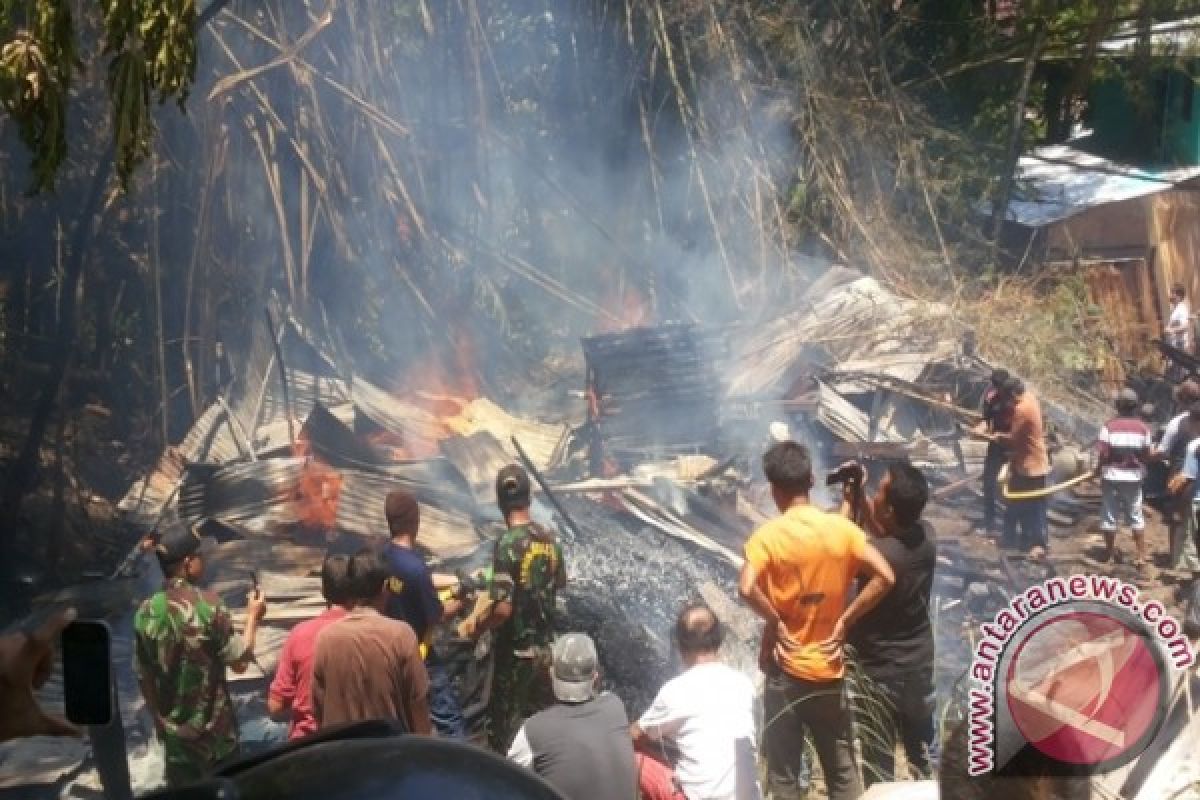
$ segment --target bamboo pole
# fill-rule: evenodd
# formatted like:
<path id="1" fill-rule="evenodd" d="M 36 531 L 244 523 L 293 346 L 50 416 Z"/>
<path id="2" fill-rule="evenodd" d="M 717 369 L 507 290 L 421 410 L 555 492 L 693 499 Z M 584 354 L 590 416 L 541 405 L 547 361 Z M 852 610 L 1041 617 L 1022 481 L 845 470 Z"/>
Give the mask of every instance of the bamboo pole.
<path id="1" fill-rule="evenodd" d="M 153 208 L 152 217 L 150 262 L 152 269 L 154 308 L 156 335 L 156 365 L 160 394 L 160 419 L 161 449 L 165 450 L 169 443 L 168 421 L 169 401 L 166 372 L 165 341 L 161 279 L 160 238 L 158 187 L 158 159 L 156 153 L 151 160 L 151 193 Z"/>
<path id="2" fill-rule="evenodd" d="M 215 179 L 216 154 L 210 154 L 206 160 L 205 171 L 199 203 L 199 214 L 192 243 L 191 254 L 186 274 L 183 325 L 180 347 L 185 371 L 192 419 L 199 417 L 200 399 L 191 350 L 191 334 L 193 299 L 196 272 L 201 249 L 207 241 L 207 237 L 211 190 Z"/>

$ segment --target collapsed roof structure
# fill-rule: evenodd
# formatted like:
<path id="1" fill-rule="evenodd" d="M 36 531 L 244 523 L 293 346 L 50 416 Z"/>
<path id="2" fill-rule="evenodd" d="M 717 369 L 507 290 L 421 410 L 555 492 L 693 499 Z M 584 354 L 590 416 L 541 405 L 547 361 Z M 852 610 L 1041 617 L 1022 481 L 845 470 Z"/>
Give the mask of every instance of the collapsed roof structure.
<path id="1" fill-rule="evenodd" d="M 715 332 L 680 326 L 636 329 L 585 341 L 585 423 L 574 408 L 551 420 L 515 416 L 484 397 L 430 395 L 419 385 L 392 392 L 349 370 L 332 331 L 318 333 L 277 307 L 278 339 L 261 330 L 239 361 L 239 378 L 119 504 L 131 526 L 146 534 L 174 525 L 197 525 L 223 541 L 211 566 L 215 587 L 236 608 L 255 574 L 271 604 L 255 650 L 259 667 L 233 679 L 245 738 L 266 734 L 261 695 L 289 628 L 323 608 L 316 576 L 323 550 L 335 539 L 367 543 L 385 536 L 384 496 L 395 487 L 408 487 L 422 504 L 420 544 L 443 570 L 486 560 L 500 527 L 492 505 L 492 481 L 499 466 L 522 459 L 538 476 L 536 516 L 554 521 L 564 542 L 571 577 L 564 601 L 570 626 L 595 636 L 608 679 L 636 712 L 668 674 L 670 621 L 688 595 L 701 594 L 729 624 L 728 658 L 752 671 L 758 624 L 735 600 L 743 540 L 771 511 L 756 465 L 771 422 L 781 422 L 812 446 L 819 466 L 856 458 L 875 464 L 905 457 L 925 469 L 932 482 L 940 556 L 933 611 L 939 649 L 937 677 L 941 698 L 951 698 L 970 660 L 962 632 L 993 613 L 1014 593 L 1045 577 L 1048 567 L 1008 558 L 966 534 L 960 502 L 979 475 L 984 448 L 964 434 L 991 371 L 947 308 L 897 297 L 871 278 L 835 268 L 811 288 L 806 305 L 750 330 Z M 130 611 L 158 580 L 157 567 L 135 551 L 102 592 L 80 591 L 45 599 L 49 603 L 105 598 L 96 611 L 111 620 L 118 639 L 118 671 L 129 675 Z M 1 773 L 30 777 L 65 797 L 94 781 L 85 752 L 73 749 L 53 771 L 29 766 L 46 753 L 17 746 L 0 750 Z M 155 781 L 151 739 L 135 685 L 125 679 L 120 688 L 135 777 L 143 788 Z M 1062 439 L 1089 444 L 1098 422 L 1045 402 L 1046 413 Z M 1093 508 L 1088 499 L 1068 498 L 1053 513 L 1061 533 Z"/>

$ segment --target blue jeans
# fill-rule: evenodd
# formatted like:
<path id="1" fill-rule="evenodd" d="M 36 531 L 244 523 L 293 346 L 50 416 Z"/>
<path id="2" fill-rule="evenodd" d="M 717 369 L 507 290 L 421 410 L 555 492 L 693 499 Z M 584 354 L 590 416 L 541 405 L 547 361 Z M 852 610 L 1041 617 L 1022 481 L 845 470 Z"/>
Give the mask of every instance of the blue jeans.
<path id="1" fill-rule="evenodd" d="M 429 679 L 429 704 L 432 723 L 438 735 L 442 737 L 462 739 L 466 737 L 465 722 L 460 703 L 445 665 L 437 662 L 427 662 L 426 666 Z"/>
<path id="2" fill-rule="evenodd" d="M 1001 542 L 1002 547 L 1029 550 L 1036 546 L 1048 549 L 1047 530 L 1047 516 L 1049 501 L 1047 497 L 1033 499 L 1008 501 L 1005 513 L 1003 534 Z M 1011 492 L 1016 493 L 1046 488 L 1048 484 L 1049 476 L 1033 477 L 1010 475 L 1008 485 Z"/>

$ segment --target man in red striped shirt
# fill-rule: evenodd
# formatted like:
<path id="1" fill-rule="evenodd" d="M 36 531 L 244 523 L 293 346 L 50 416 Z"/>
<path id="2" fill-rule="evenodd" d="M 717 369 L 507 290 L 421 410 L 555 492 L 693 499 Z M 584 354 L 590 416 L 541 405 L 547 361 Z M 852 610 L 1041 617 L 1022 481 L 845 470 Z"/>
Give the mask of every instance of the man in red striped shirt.
<path id="1" fill-rule="evenodd" d="M 1101 530 L 1106 540 L 1105 563 L 1112 563 L 1117 559 L 1116 538 L 1119 522 L 1123 520 L 1131 528 L 1136 548 L 1135 566 L 1140 571 L 1144 569 L 1146 556 L 1144 531 L 1145 523 L 1142 507 L 1142 483 L 1144 468 L 1152 448 L 1152 432 L 1137 415 L 1139 400 L 1135 391 L 1127 388 L 1121 390 L 1116 401 L 1117 415 L 1103 426 L 1098 437 L 1098 471 L 1101 477 L 1102 497 Z"/>

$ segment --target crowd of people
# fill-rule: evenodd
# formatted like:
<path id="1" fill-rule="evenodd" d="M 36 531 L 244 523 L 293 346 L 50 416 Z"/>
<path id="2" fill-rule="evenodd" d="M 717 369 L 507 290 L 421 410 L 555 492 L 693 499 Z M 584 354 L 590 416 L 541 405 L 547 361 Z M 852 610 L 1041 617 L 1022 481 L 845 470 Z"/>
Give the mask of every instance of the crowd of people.
<path id="1" fill-rule="evenodd" d="M 1147 573 L 1153 555 L 1147 550 L 1145 506 L 1150 485 L 1168 530 L 1168 550 L 1164 564 L 1190 586 L 1200 575 L 1200 532 L 1195 509 L 1200 507 L 1200 383 L 1188 378 L 1175 387 L 1173 400 L 1177 412 L 1157 436 L 1154 430 L 1155 407 L 1143 404 L 1134 388 L 1122 388 L 1115 397 L 1115 414 L 1101 428 L 1097 437 L 1094 475 L 1101 485 L 1100 531 L 1104 540 L 1103 552 L 1094 560 L 1103 567 L 1126 561 L 1118 538 L 1121 527 L 1128 529 L 1133 541 L 1131 564 L 1141 576 Z M 993 372 L 982 402 L 982 421 L 972 433 L 988 441 L 983 474 L 982 528 L 987 535 L 998 538 L 1001 547 L 1023 550 L 1034 560 L 1047 553 L 1047 497 L 1023 497 L 1047 489 L 1051 468 L 1047 453 L 1041 412 L 1036 396 L 1003 369 Z M 1182 322 L 1173 322 L 1166 336 L 1183 350 L 1189 341 L 1185 296 L 1178 286 L 1171 296 Z M 998 490 L 1005 470 L 1007 495 L 1021 498 L 1004 504 L 1003 525 L 997 530 Z M 1163 480 L 1152 479 L 1156 471 Z"/>
<path id="2" fill-rule="evenodd" d="M 749 536 L 739 583 L 740 596 L 764 621 L 760 662 L 765 681 L 760 712 L 754 683 L 722 658 L 724 626 L 710 607 L 691 601 L 680 609 L 672 637 L 683 670 L 660 688 L 651 705 L 632 721 L 619 697 L 601 690 L 601 658 L 591 637 L 578 632 L 555 635 L 556 595 L 568 582 L 562 548 L 551 531 L 530 519 L 530 476 L 519 466 L 506 466 L 496 477 L 496 497 L 506 528 L 495 544 L 485 608 L 455 630 L 470 638 L 492 631 L 496 659 L 490 713 L 490 748 L 540 775 L 568 798 L 749 799 L 763 797 L 759 768 L 760 743 L 771 798 L 800 797 L 809 789 L 811 769 L 805 758 L 805 739 L 811 741 L 832 799 L 859 797 L 866 782 L 893 777 L 896 745 L 902 744 L 911 773 L 928 777 L 934 768 L 933 641 L 928 609 L 936 546 L 920 519 L 929 492 L 924 476 L 908 463 L 892 464 L 873 495 L 866 496 L 866 471 L 856 465 L 839 510 L 821 510 L 809 500 L 814 481 L 810 451 L 794 440 L 774 443 L 763 457 L 763 471 L 780 515 Z M 294 627 L 284 644 L 268 694 L 268 712 L 288 721 L 290 739 L 364 719 L 387 719 L 410 733 L 458 738 L 465 734 L 462 710 L 446 671 L 437 634 L 457 612 L 456 577 L 434 573 L 417 550 L 421 510 L 413 494 L 396 489 L 385 500 L 390 542 L 382 551 L 366 548 L 352 554 L 328 553 L 320 570 L 326 611 Z M 135 615 L 135 662 L 142 689 L 165 751 L 167 784 L 179 787 L 207 775 L 238 753 L 237 728 L 224 671 L 246 669 L 266 604 L 256 589 L 248 599 L 244 631 L 235 631 L 232 615 L 214 594 L 199 588 L 206 568 L 203 541 L 195 531 L 174 531 L 155 548 L 167 582 Z M 882 702 L 883 718 L 856 721 L 877 731 L 857 748 L 847 664 L 859 664 L 860 682 Z"/>
<path id="3" fill-rule="evenodd" d="M 857 799 L 871 782 L 899 777 L 895 754 L 901 748 L 911 777 L 932 777 L 939 760 L 934 718 L 934 645 L 929 606 L 936 556 L 935 540 L 921 518 L 930 493 L 924 474 L 907 462 L 893 462 L 869 495 L 867 470 L 855 463 L 837 471 L 844 487 L 841 508 L 827 511 L 813 504 L 814 470 L 809 450 L 775 427 L 760 469 L 779 514 L 747 538 L 738 585 L 739 597 L 763 622 L 758 664 L 763 676 L 761 703 L 752 680 L 723 660 L 724 625 L 703 602 L 688 602 L 679 610 L 672 638 L 682 668 L 633 722 L 619 696 L 602 690 L 601 653 L 584 632 L 555 633 L 556 594 L 569 582 L 563 551 L 553 532 L 532 519 L 530 475 L 514 464 L 499 470 L 494 491 L 505 524 L 486 574 L 486 603 L 452 630 L 469 641 L 491 631 L 496 662 L 489 711 L 491 749 L 541 776 L 571 800 L 695 800 L 805 797 L 812 783 L 808 743 L 819 762 L 829 800 Z M 384 511 L 390 535 L 385 548 L 326 554 L 320 572 L 326 610 L 291 629 L 268 689 L 267 708 L 295 740 L 348 723 L 382 719 L 412 734 L 464 739 L 467 728 L 441 643 L 463 606 L 460 578 L 433 572 L 419 550 L 420 506 L 412 493 L 400 488 L 387 496 Z M 204 778 L 239 754 L 238 725 L 225 670 L 246 671 L 268 606 L 257 587 L 248 597 L 242 631 L 216 593 L 203 589 L 207 545 L 196 529 L 177 529 L 153 545 L 165 582 L 134 614 L 134 660 L 138 681 L 163 748 L 167 786 L 182 787 Z M 1195 583 L 1200 574 L 1200 383 L 1189 379 L 1175 387 L 1176 414 L 1157 437 L 1135 390 L 1123 389 L 1098 436 L 1095 471 L 1102 493 L 1103 565 L 1121 561 L 1120 527 L 1131 531 L 1134 565 L 1140 572 L 1148 564 L 1144 490 L 1150 470 L 1165 472 L 1162 512 L 1169 531 L 1168 565 Z M 981 422 L 971 432 L 987 442 L 983 474 L 982 528 L 1006 548 L 1021 549 L 1034 561 L 1046 555 L 1050 462 L 1039 401 L 1020 379 L 996 369 L 983 396 Z M 32 692 L 50 674 L 53 640 L 73 616 L 60 614 L 36 631 L 0 637 L 0 741 L 24 735 L 77 735 L 78 729 L 41 709 Z M 1185 294 L 1176 286 L 1166 339 L 1186 351 L 1192 336 Z M 948 735 L 945 761 L 959 782 L 964 733 Z M 998 521 L 999 487 L 1008 501 Z"/>
<path id="4" fill-rule="evenodd" d="M 532 520 L 530 476 L 519 466 L 507 466 L 496 477 L 496 499 L 506 527 L 496 541 L 482 606 L 451 630 L 470 639 L 492 631 L 495 665 L 489 712 L 491 749 L 541 776 L 569 799 L 803 798 L 811 788 L 810 742 L 831 800 L 859 797 L 872 782 L 902 777 L 894 756 L 902 749 L 909 776 L 932 777 L 939 759 L 934 720 L 934 644 L 928 606 L 936 561 L 936 541 L 921 519 L 930 492 L 924 474 L 907 462 L 891 463 L 872 493 L 860 464 L 843 471 L 842 507 L 828 511 L 813 504 L 814 469 L 807 447 L 787 439 L 768 446 L 761 469 L 779 514 L 748 537 L 737 588 L 742 601 L 763 620 L 759 665 L 763 678 L 761 699 L 751 679 L 722 659 L 724 625 L 704 602 L 687 602 L 679 611 L 672 637 L 682 671 L 663 685 L 648 708 L 632 720 L 620 698 L 602 690 L 601 655 L 586 633 L 555 633 L 554 608 L 568 577 L 563 551 L 553 532 Z M 440 644 L 463 605 L 458 577 L 433 572 L 419 551 L 420 507 L 414 495 L 400 488 L 387 496 L 384 512 L 391 537 L 384 548 L 327 554 L 320 569 L 325 611 L 291 629 L 266 695 L 269 714 L 287 722 L 290 740 L 349 723 L 381 719 L 413 734 L 462 739 L 467 725 Z M 248 596 L 243 630 L 217 596 L 203 589 L 208 542 L 194 530 L 174 530 L 155 544 L 165 583 L 135 613 L 135 668 L 163 750 L 167 785 L 185 786 L 203 778 L 239 754 L 238 729 L 225 669 L 241 672 L 254 662 L 254 645 L 267 605 L 257 589 Z M 1152 464 L 1169 471 L 1167 504 L 1173 566 L 1200 574 L 1193 502 L 1200 502 L 1200 386 L 1187 380 L 1175 391 L 1179 412 L 1156 441 L 1132 390 L 1117 395 L 1115 416 L 1100 429 L 1095 475 L 1101 481 L 1105 563 L 1119 559 L 1118 526 L 1131 528 L 1136 566 L 1147 562 L 1142 484 Z M 1007 502 L 998 532 L 996 485 L 1004 466 L 1009 487 L 1028 491 L 1046 487 L 1050 470 L 1037 400 L 1018 380 L 998 369 L 991 377 L 977 434 L 986 439 L 983 526 L 1036 559 L 1047 549 L 1044 501 Z M 10 716 L 46 732 L 71 733 L 71 726 L 41 712 L 30 694 L 22 693 Z M 46 647 L 39 633 L 21 646 L 37 646 L 42 662 Z M 45 678 L 40 660 L 29 682 Z"/>
<path id="5" fill-rule="evenodd" d="M 761 469 L 779 514 L 748 536 L 738 586 L 739 597 L 763 621 L 759 665 L 763 678 L 761 697 L 749 677 L 723 659 L 724 624 L 704 602 L 688 602 L 679 610 L 672 637 L 682 670 L 663 685 L 649 706 L 633 719 L 617 695 L 602 690 L 601 652 L 584 632 L 556 633 L 554 609 L 569 573 L 555 533 L 532 520 L 530 476 L 519 466 L 507 466 L 496 475 L 496 499 L 506 527 L 496 541 L 482 604 L 452 634 L 470 639 L 491 631 L 496 662 L 489 711 L 491 749 L 541 776 L 569 799 L 802 798 L 811 789 L 814 753 L 830 800 L 859 797 L 872 782 L 903 777 L 895 756 L 900 749 L 910 777 L 932 777 L 939 760 L 934 720 L 934 644 L 929 608 L 937 545 L 921 517 L 930 493 L 924 474 L 907 462 L 890 463 L 873 491 L 860 464 L 842 471 L 842 507 L 828 511 L 813 504 L 814 467 L 806 446 L 787 439 L 768 446 Z M 266 698 L 270 715 L 287 722 L 292 740 L 352 722 L 383 719 L 413 734 L 461 739 L 467 731 L 440 641 L 463 606 L 457 577 L 433 572 L 418 548 L 421 508 L 412 493 L 398 489 L 388 495 L 384 511 L 391 536 L 385 548 L 326 554 L 320 574 L 327 610 L 293 628 L 284 645 Z M 193 529 L 164 535 L 155 548 L 166 582 L 135 614 L 135 667 L 164 751 L 168 786 L 184 786 L 207 775 L 239 754 L 238 731 L 225 670 L 242 671 L 254 660 L 254 643 L 267 606 L 257 589 L 248 597 L 243 630 L 217 596 L 203 589 L 206 543 Z M 1151 464 L 1170 470 L 1168 514 L 1175 564 L 1200 573 L 1192 502 L 1200 496 L 1200 385 L 1185 381 L 1175 393 L 1181 410 L 1156 442 L 1132 390 L 1118 394 L 1115 415 L 1099 433 L 1095 475 L 1102 483 L 1103 562 L 1119 559 L 1118 526 L 1132 530 L 1135 565 L 1147 561 L 1142 485 Z M 977 434 L 988 439 L 983 524 L 994 531 L 998 516 L 995 484 L 1004 465 L 1008 487 L 1045 488 L 1050 471 L 1037 399 L 1019 381 L 999 370 L 992 376 Z M 1044 501 L 1006 502 L 999 542 L 1038 557 L 1047 549 Z M 49 730 L 60 724 L 28 704 L 19 711 Z"/>

